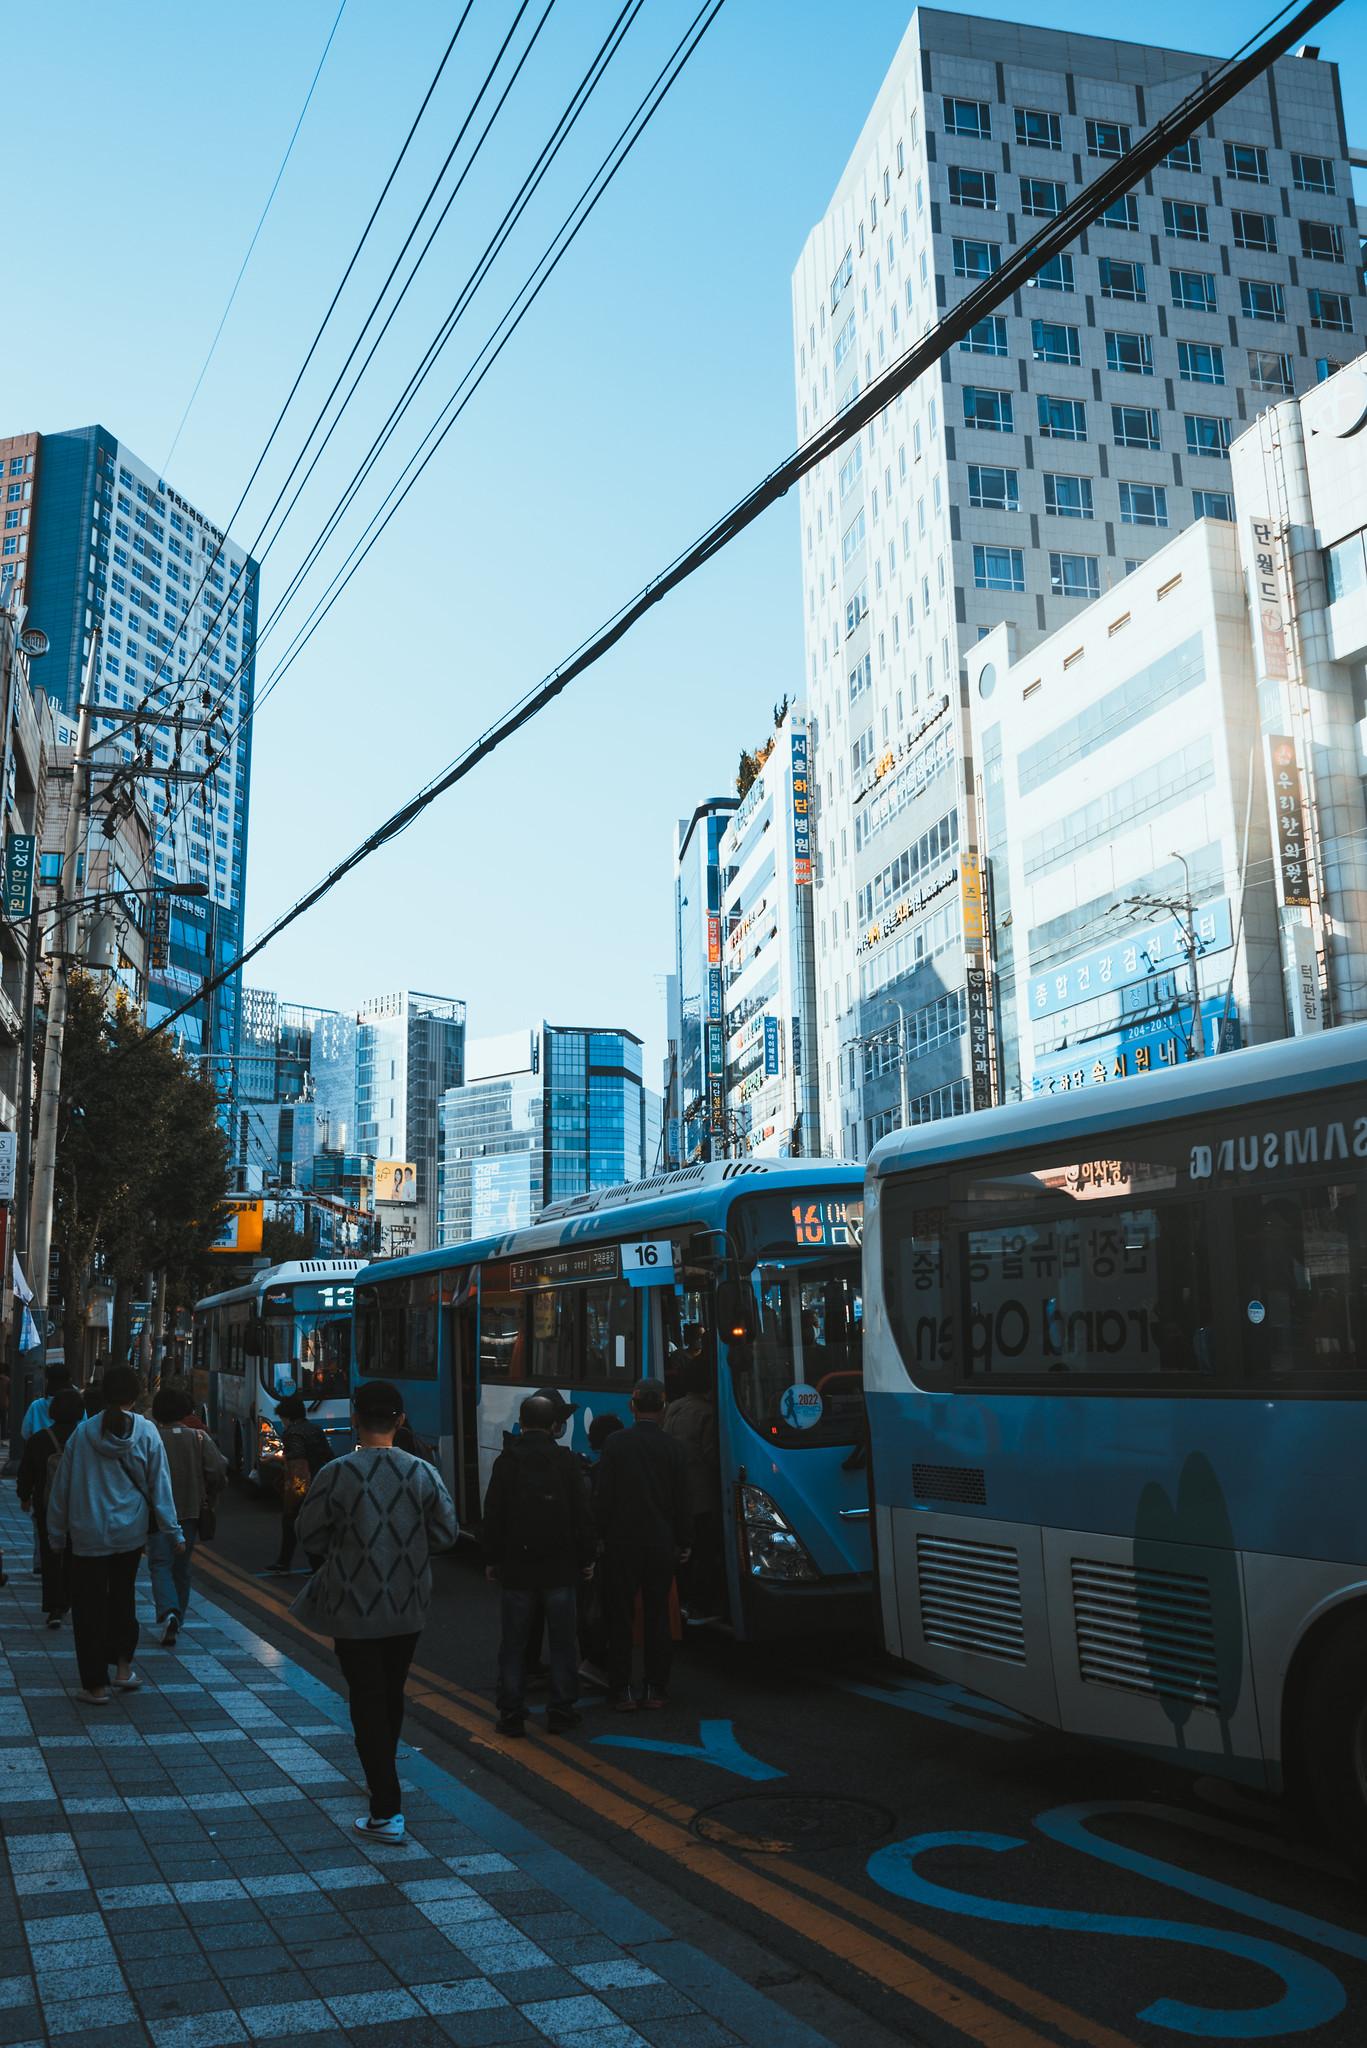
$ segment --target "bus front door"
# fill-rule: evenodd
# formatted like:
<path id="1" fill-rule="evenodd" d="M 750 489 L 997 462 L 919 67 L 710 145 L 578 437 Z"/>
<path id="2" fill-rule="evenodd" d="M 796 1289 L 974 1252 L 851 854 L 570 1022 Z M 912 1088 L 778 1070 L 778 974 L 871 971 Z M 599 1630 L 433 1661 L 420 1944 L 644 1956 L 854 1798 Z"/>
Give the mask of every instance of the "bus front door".
<path id="1" fill-rule="evenodd" d="M 480 1518 L 478 1439 L 478 1295 L 473 1280 L 448 1308 L 445 1353 L 449 1366 L 449 1409 L 446 1418 L 450 1431 L 441 1446 L 443 1473 L 456 1505 L 462 1530 L 474 1529 Z"/>

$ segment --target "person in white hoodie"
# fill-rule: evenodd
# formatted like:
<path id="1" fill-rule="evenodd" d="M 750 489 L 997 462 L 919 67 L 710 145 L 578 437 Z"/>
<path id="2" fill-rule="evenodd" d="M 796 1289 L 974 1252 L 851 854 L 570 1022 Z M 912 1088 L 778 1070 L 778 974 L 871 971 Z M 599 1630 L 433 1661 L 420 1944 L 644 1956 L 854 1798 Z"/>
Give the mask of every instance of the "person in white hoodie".
<path id="1" fill-rule="evenodd" d="M 104 1374 L 104 1411 L 80 1424 L 68 1440 L 49 1493 L 46 1516 L 50 1544 L 56 1551 L 71 1545 L 71 1612 L 80 1683 L 76 1698 L 97 1706 L 110 1700 L 109 1666 L 114 1665 L 113 1691 L 133 1692 L 142 1684 L 132 1667 L 139 1633 L 135 1610 L 135 1585 L 140 1558 L 150 1530 L 168 1533 L 176 1550 L 184 1549 L 166 1453 L 155 1425 L 135 1412 L 142 1388 L 133 1367 L 119 1365 Z"/>

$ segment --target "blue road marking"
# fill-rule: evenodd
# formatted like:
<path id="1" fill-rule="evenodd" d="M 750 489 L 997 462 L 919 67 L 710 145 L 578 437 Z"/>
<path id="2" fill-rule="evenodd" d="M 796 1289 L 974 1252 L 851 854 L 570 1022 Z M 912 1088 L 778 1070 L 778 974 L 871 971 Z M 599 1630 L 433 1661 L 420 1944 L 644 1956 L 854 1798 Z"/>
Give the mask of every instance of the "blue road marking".
<path id="1" fill-rule="evenodd" d="M 1050 1838 L 1121 1869 L 1130 1871 L 1257 1921 L 1359 1960 L 1367 1960 L 1367 1937 L 1288 1907 L 1280 1906 L 1216 1880 L 1205 1878 L 1171 1863 L 1122 1846 L 1090 1832 L 1087 1822 L 1097 1817 L 1112 1814 L 1156 1818 L 1180 1828 L 1212 1832 L 1202 1819 L 1159 1804 L 1097 1801 L 1056 1808 L 1035 1817 L 1034 1825 Z"/>
<path id="2" fill-rule="evenodd" d="M 954 1684 L 923 1681 L 899 1680 L 887 1686 L 837 1679 L 838 1686 L 849 1693 L 999 1739 L 1014 1741 L 1027 1739 L 1029 1730 L 1014 1710 L 998 1705 Z"/>
<path id="3" fill-rule="evenodd" d="M 702 1720 L 699 1725 L 700 1743 L 693 1745 L 621 1734 L 592 1737 L 595 1746 L 606 1746 L 703 1762 L 745 1779 L 759 1781 L 783 1778 L 786 1773 L 752 1756 L 744 1749 L 735 1735 L 732 1720 Z"/>
<path id="4" fill-rule="evenodd" d="M 889 1892 L 925 1907 L 996 1923 L 1173 1943 L 1237 1957 L 1268 1970 L 1282 1983 L 1282 1996 L 1270 2005 L 1234 2010 L 1205 2007 L 1161 1997 L 1137 2015 L 1148 2023 L 1205 2039 L 1238 2040 L 1282 2038 L 1324 2024 L 1342 2013 L 1347 1997 L 1341 1982 L 1319 1963 L 1264 1938 L 1177 1921 L 1060 1909 L 957 1892 L 921 1876 L 916 1859 L 940 1848 L 977 1848 L 998 1854 L 1024 1845 L 1019 1838 L 974 1831 L 927 1833 L 874 1852 L 866 1867 L 869 1875 Z"/>

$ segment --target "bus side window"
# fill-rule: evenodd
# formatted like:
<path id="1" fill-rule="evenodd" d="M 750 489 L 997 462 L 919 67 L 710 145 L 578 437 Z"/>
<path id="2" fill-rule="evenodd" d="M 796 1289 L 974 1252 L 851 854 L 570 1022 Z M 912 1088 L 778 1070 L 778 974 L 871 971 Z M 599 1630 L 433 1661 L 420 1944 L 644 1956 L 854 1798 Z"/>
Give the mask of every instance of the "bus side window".
<path id="1" fill-rule="evenodd" d="M 481 1287 L 479 1312 L 479 1365 L 481 1380 L 518 1380 L 524 1375 L 525 1341 L 523 1317 L 527 1301 L 526 1296 Z"/>
<path id="2" fill-rule="evenodd" d="M 581 1287 L 539 1289 L 531 1297 L 530 1379 L 537 1382 L 570 1383 L 582 1377 L 583 1352 L 581 1318 Z"/>
<path id="3" fill-rule="evenodd" d="M 1367 1190 L 1351 1182 L 1279 1184 L 1275 1192 L 1238 1194 L 1233 1203 L 1237 1266 L 1235 1320 L 1241 1339 L 1242 1377 L 1254 1384 L 1293 1381 L 1300 1387 L 1367 1368 Z"/>
<path id="4" fill-rule="evenodd" d="M 598 1282 L 582 1290 L 584 1297 L 585 1337 L 583 1377 L 586 1384 L 631 1386 L 637 1376 L 640 1343 L 638 1315 L 640 1291 L 619 1280 Z"/>
<path id="5" fill-rule="evenodd" d="M 884 1275 L 890 1323 L 905 1369 L 917 1384 L 941 1382 L 954 1372 L 957 1344 L 956 1319 L 946 1278 L 947 1210 L 934 1199 L 933 1189 L 891 1186 L 883 1196 Z"/>

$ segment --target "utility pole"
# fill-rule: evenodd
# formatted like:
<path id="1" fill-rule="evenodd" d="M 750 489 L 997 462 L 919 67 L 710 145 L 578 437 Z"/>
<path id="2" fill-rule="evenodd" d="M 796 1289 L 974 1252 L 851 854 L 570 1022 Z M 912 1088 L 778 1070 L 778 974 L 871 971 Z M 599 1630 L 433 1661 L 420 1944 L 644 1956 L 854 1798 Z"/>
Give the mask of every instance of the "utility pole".
<path id="1" fill-rule="evenodd" d="M 1144 895 L 1126 898 L 1112 908 L 1127 907 L 1134 911 L 1162 911 L 1172 916 L 1180 929 L 1191 980 L 1192 1021 L 1186 1036 L 1188 1059 L 1195 1059 L 1205 1054 L 1199 971 L 1200 948 L 1194 925 L 1195 906 L 1191 892 L 1189 862 L 1181 852 L 1171 851 L 1169 857 L 1181 863 L 1184 875 L 1184 893 L 1175 899 Z"/>
<path id="2" fill-rule="evenodd" d="M 69 976 L 70 932 L 57 925 L 58 946 L 53 956 L 36 1140 L 29 1235 L 31 1266 L 30 1281 L 37 1306 L 39 1331 L 46 1346 L 48 1331 L 49 1272 L 55 1178 L 57 1129 Z M 75 873 L 83 805 L 83 779 L 87 766 L 92 702 L 96 685 L 101 626 L 96 618 L 81 694 L 69 805 L 65 825 L 57 903 L 76 896 Z"/>

